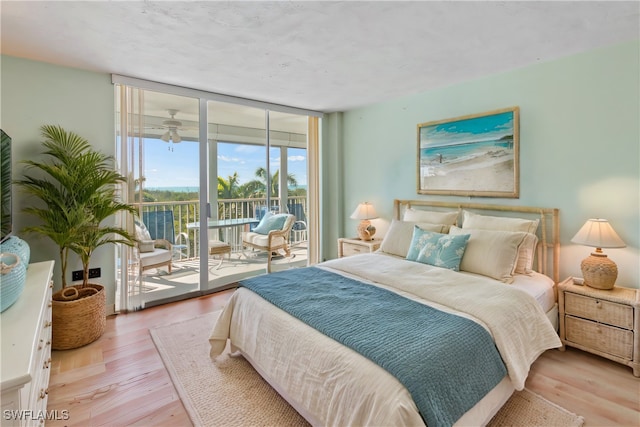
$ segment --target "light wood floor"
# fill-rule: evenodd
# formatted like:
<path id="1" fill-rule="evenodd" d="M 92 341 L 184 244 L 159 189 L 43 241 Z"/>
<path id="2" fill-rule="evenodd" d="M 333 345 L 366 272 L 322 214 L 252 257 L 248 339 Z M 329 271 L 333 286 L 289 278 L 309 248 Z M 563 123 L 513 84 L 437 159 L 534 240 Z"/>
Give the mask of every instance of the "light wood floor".
<path id="1" fill-rule="evenodd" d="M 70 419 L 46 422 L 50 426 L 191 426 L 190 421 L 148 332 L 149 328 L 181 321 L 221 308 L 233 291 L 226 291 L 220 293 L 152 308 L 138 312 L 113 316 L 108 319 L 106 332 L 98 341 L 77 350 L 53 351 L 48 410 L 69 410 Z M 526 387 L 559 405 L 585 418 L 585 426 L 640 426 L 640 380 L 633 376 L 630 368 L 575 349 L 565 351 L 549 350 L 534 363 Z"/>

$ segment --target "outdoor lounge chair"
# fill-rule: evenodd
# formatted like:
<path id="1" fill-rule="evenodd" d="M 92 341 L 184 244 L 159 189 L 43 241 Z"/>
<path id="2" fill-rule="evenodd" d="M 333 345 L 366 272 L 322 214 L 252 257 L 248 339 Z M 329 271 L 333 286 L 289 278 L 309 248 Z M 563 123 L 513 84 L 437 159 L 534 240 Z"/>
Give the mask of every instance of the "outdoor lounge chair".
<path id="1" fill-rule="evenodd" d="M 271 273 L 271 261 L 274 254 L 281 250 L 285 251 L 285 256 L 290 256 L 289 242 L 290 238 L 291 230 L 295 220 L 295 216 L 290 214 L 273 214 L 269 212 L 262 219 L 256 228 L 252 231 L 242 233 L 242 243 L 244 247 L 265 251 L 268 253 L 267 268 L 267 272 Z"/>
<path id="2" fill-rule="evenodd" d="M 165 240 L 169 242 L 174 256 L 180 259 L 190 257 L 190 247 L 188 235 L 183 232 L 176 235 L 174 217 L 173 211 L 168 210 L 162 211 L 153 211 L 143 212 L 143 221 L 150 234 L 152 240 Z"/>
<path id="3" fill-rule="evenodd" d="M 150 234 L 144 223 L 136 221 L 135 226 L 135 234 L 138 241 L 137 246 L 138 246 L 140 275 L 146 270 L 156 268 L 160 268 L 166 266 L 169 274 L 171 274 L 173 253 L 172 246 L 170 242 L 164 239 L 152 239 Z"/>
<path id="4" fill-rule="evenodd" d="M 291 234 L 292 232 L 291 241 L 293 246 L 307 240 L 307 230 L 306 217 L 303 205 L 299 203 L 293 203 L 287 205 L 289 213 L 293 214 L 296 218 L 293 224 Z"/>

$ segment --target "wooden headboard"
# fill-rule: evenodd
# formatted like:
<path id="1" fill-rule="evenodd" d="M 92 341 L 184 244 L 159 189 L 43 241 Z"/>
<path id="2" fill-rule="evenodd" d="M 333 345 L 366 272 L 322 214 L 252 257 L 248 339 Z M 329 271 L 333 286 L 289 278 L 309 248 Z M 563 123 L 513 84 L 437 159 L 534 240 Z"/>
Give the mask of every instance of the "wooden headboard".
<path id="1" fill-rule="evenodd" d="M 463 209 L 480 214 L 500 216 L 506 216 L 530 219 L 538 218 L 540 221 L 537 234 L 539 241 L 536 253 L 537 271 L 552 278 L 557 285 L 559 281 L 559 256 L 560 248 L 559 225 L 559 210 L 555 208 L 525 207 L 519 206 L 510 206 L 487 204 L 419 200 L 396 200 L 394 202 L 394 218 L 400 221 L 403 217 L 404 210 L 410 207 L 415 209 L 430 210 L 448 210 L 455 209 L 459 210 L 458 224 L 461 224 L 461 214 Z"/>

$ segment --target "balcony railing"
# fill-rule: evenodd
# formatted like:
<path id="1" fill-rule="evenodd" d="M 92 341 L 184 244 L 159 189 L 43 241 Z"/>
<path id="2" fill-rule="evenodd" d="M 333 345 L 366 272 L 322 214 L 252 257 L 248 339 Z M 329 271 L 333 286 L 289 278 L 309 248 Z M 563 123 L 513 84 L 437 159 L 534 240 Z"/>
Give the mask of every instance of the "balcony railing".
<path id="1" fill-rule="evenodd" d="M 141 213 L 149 212 L 172 211 L 174 219 L 175 244 L 187 244 L 187 249 L 178 256 L 182 259 L 187 258 L 197 258 L 199 253 L 199 233 L 197 227 L 189 227 L 188 224 L 200 223 L 199 200 L 186 201 L 144 202 L 136 206 L 141 206 Z M 266 210 L 266 199 L 252 198 L 245 199 L 219 199 L 217 205 L 217 219 L 227 219 L 256 218 L 256 225 L 259 216 Z M 294 245 L 306 240 L 306 233 L 301 233 L 300 228 L 304 225 L 306 230 L 306 222 L 307 204 L 305 196 L 293 196 L 287 198 L 287 208 L 281 209 L 280 198 L 270 198 L 271 204 L 268 209 L 276 212 L 285 211 L 296 215 L 297 230 L 292 232 L 290 244 Z M 241 227 L 229 227 L 217 230 L 218 235 L 213 235 L 214 231 L 210 229 L 210 238 L 223 240 L 231 243 L 236 251 L 239 247 Z"/>

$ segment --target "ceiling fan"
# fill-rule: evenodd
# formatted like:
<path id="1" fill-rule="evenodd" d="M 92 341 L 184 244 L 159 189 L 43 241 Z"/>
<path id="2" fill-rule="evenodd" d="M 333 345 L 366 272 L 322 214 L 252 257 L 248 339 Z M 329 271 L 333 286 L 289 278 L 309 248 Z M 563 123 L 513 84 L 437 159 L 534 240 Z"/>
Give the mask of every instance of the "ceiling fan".
<path id="1" fill-rule="evenodd" d="M 165 142 L 170 143 L 168 142 L 178 143 L 182 141 L 181 136 L 177 133 L 178 128 L 182 126 L 182 122 L 175 119 L 175 115 L 180 111 L 172 108 L 167 110 L 171 118 L 163 121 L 163 127 L 168 130 L 162 135 L 160 139 Z"/>

